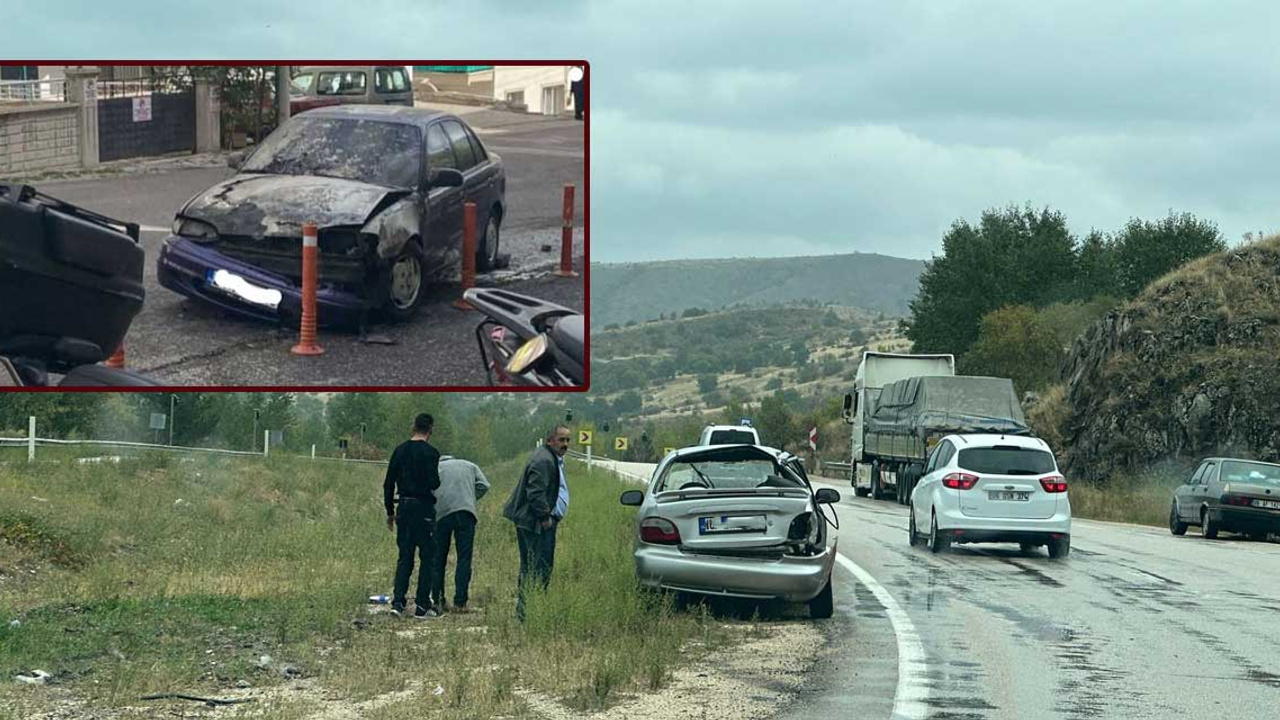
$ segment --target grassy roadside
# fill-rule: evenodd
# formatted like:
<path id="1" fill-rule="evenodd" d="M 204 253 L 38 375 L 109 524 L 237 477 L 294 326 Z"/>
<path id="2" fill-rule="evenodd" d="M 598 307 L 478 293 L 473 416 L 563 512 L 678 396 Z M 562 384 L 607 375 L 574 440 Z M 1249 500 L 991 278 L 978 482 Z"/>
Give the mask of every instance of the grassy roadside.
<path id="1" fill-rule="evenodd" d="M 725 638 L 722 623 L 698 612 L 675 613 L 667 603 L 636 591 L 630 554 L 633 511 L 616 502 L 623 485 L 609 474 L 570 462 L 573 505 L 558 539 L 557 563 L 550 592 L 531 597 L 527 624 L 513 621 L 517 555 L 512 527 L 499 513 L 523 461 L 485 468 L 495 487 L 481 503 L 471 597 L 481 612 L 421 622 L 368 612 L 367 595 L 389 591 L 395 553 L 394 538 L 382 522 L 381 468 L 300 460 L 202 457 L 185 463 L 173 456 L 151 456 L 105 464 L 57 462 L 0 466 L 0 717 L 22 717 L 44 710 L 67 692 L 94 709 L 115 708 L 120 716 L 150 716 L 162 711 L 155 703 L 138 703 L 139 695 L 174 692 L 226 698 L 298 683 L 280 672 L 286 665 L 317 691 L 238 707 L 235 714 L 281 717 L 303 716 L 322 695 L 348 703 L 394 698 L 362 709 L 360 717 L 526 715 L 520 689 L 551 695 L 576 708 L 605 708 L 623 693 L 658 688 L 688 656 L 679 651 L 695 639 L 711 647 Z M 55 675 L 49 687 L 18 686 L 12 676 L 39 668 Z M 258 666 L 263 654 L 273 658 L 265 669 Z"/>
<path id="2" fill-rule="evenodd" d="M 1163 527 L 1168 524 L 1169 512 L 1174 492 L 1186 475 L 1176 473 L 1156 473 L 1135 475 L 1116 475 L 1105 484 L 1078 482 L 1070 485 L 1069 490 L 1073 517 Z"/>

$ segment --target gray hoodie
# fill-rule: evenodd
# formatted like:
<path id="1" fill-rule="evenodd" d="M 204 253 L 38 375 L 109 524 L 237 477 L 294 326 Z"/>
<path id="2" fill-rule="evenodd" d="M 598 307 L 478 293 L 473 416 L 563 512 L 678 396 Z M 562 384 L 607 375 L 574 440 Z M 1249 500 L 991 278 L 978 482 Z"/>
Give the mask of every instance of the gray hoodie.
<path id="1" fill-rule="evenodd" d="M 466 511 L 477 517 L 476 502 L 490 489 L 490 484 L 478 466 L 469 461 L 446 455 L 441 457 L 439 465 L 440 487 L 434 491 L 436 502 L 436 518 L 441 519 L 454 512 Z"/>

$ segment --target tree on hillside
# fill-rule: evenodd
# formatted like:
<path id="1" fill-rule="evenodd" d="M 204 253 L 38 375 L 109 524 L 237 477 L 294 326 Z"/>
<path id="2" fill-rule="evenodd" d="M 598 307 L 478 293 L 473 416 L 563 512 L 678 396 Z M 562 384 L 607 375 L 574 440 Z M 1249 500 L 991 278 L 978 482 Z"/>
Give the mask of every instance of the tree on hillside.
<path id="1" fill-rule="evenodd" d="M 1227 245 L 1214 223 L 1198 219 L 1189 213 L 1175 214 L 1171 212 L 1167 217 L 1155 222 L 1132 219 L 1115 238 L 1116 266 L 1121 289 L 1127 297 L 1135 297 L 1151 282 L 1169 272 L 1197 258 L 1225 250 Z"/>
<path id="2" fill-rule="evenodd" d="M 906 333 L 917 352 L 946 352 L 962 354 L 977 340 L 982 316 L 1007 304 L 1043 305 L 1070 295 L 1076 268 L 1075 243 L 1060 212 L 1012 207 L 1001 210 L 986 210 L 977 227 L 960 218 L 943 237 L 943 254 L 930 260 L 920 278 L 917 296 L 911 301 Z"/>
<path id="3" fill-rule="evenodd" d="M 761 437 L 761 443 L 781 449 L 786 449 L 787 445 L 796 441 L 798 437 L 797 423 L 788 407 L 784 394 L 780 392 L 776 392 L 763 398 L 754 423 Z"/>
<path id="4" fill-rule="evenodd" d="M 1074 299 L 1087 300 L 1100 295 L 1111 295 L 1118 296 L 1122 294 L 1119 271 L 1117 263 L 1118 255 L 1115 242 L 1097 231 L 1092 231 L 1081 244 L 1078 254 L 1076 284 Z"/>
<path id="5" fill-rule="evenodd" d="M 706 395 L 715 391 L 718 386 L 718 376 L 713 374 L 702 375 L 697 378 L 698 387 L 701 394 Z"/>
<path id="6" fill-rule="evenodd" d="M 1057 337 L 1045 326 L 1036 310 L 1028 305 L 1003 307 L 982 317 L 979 339 L 962 358 L 959 370 L 966 375 L 981 375 L 1012 379 L 1017 393 L 1039 390 L 1056 381 L 1063 350 Z"/>

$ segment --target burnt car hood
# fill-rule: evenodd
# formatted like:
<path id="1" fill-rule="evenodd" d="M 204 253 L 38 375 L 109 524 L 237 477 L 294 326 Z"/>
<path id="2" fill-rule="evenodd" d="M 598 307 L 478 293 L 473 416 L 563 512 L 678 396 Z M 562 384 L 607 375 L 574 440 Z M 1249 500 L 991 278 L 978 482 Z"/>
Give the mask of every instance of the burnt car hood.
<path id="1" fill-rule="evenodd" d="M 330 177 L 243 173 L 217 184 L 192 199 L 182 211 L 180 216 L 211 223 L 219 234 L 254 237 L 299 237 L 303 222 L 313 222 L 320 228 L 344 225 L 363 225 L 374 213 L 394 200 L 407 195 L 411 191 Z"/>

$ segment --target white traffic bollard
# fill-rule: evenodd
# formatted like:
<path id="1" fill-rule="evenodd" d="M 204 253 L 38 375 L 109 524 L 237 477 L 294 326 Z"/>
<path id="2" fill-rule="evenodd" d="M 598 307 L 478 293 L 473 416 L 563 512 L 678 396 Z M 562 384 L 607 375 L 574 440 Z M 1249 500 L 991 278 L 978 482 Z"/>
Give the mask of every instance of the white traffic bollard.
<path id="1" fill-rule="evenodd" d="M 35 458 L 36 436 L 36 416 L 29 416 L 28 441 L 28 461 L 33 462 Z"/>

